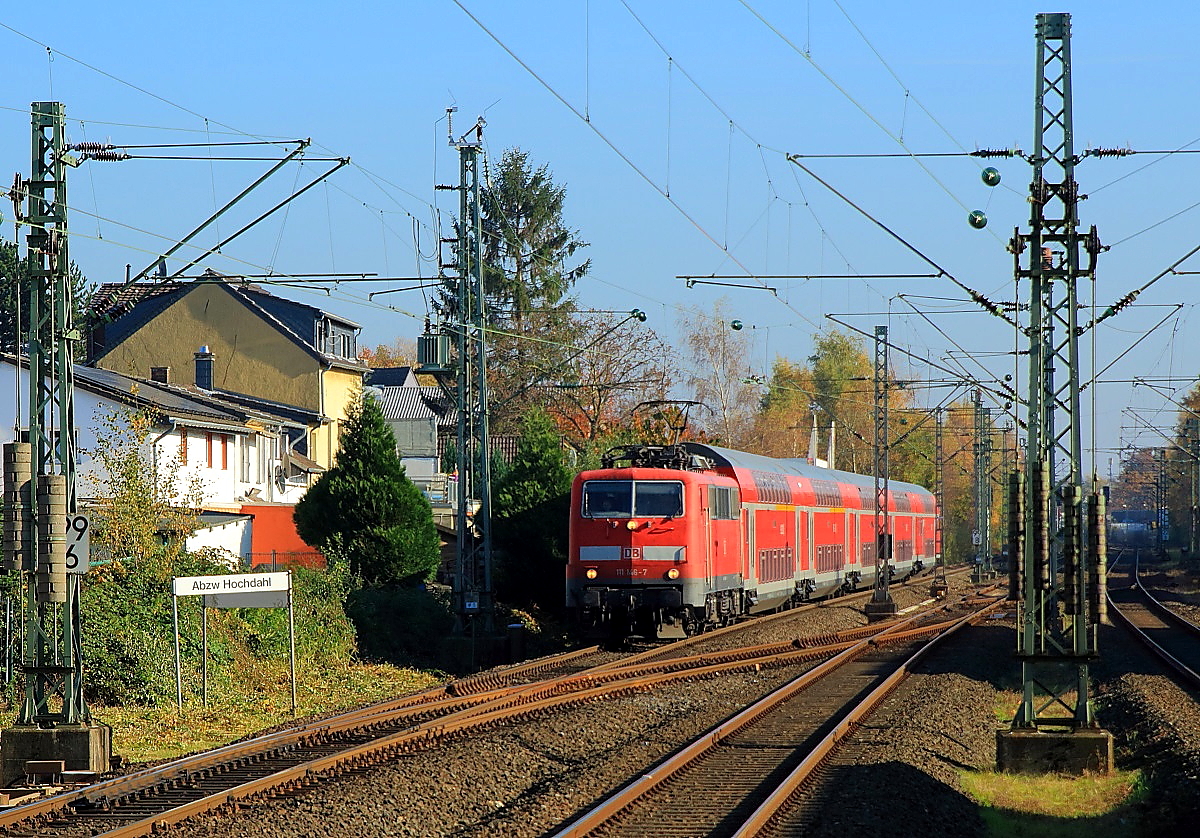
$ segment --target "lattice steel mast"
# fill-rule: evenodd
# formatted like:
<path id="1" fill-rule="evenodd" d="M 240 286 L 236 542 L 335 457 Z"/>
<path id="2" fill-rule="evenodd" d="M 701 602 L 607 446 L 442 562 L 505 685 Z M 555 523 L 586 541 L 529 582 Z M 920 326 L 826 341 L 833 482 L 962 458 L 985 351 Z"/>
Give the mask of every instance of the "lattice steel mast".
<path id="1" fill-rule="evenodd" d="M 1024 482 L 1024 583 L 1018 645 L 1023 684 L 1022 702 L 1012 723 L 1015 729 L 1039 729 L 1044 726 L 1079 728 L 1093 724 L 1088 664 L 1095 652 L 1094 634 L 1089 631 L 1088 575 L 1081 508 L 1082 470 L 1077 287 L 1079 278 L 1092 278 L 1100 246 L 1094 226 L 1086 237 L 1078 232 L 1077 205 L 1080 197 L 1074 173 L 1070 45 L 1070 14 L 1057 13 L 1037 15 L 1037 70 L 1030 234 L 1015 233 L 1009 249 L 1014 253 L 1016 277 L 1028 279 L 1030 288 L 1029 343 L 1030 366 L 1026 458 L 1028 477 Z M 1083 253 L 1088 256 L 1086 268 L 1080 264 Z"/>
<path id="2" fill-rule="evenodd" d="M 66 573 L 66 515 L 76 513 L 73 348 L 81 336 L 72 323 L 73 300 L 69 274 L 66 173 L 65 114 L 62 103 L 43 102 L 32 105 L 32 176 L 19 191 L 26 197 L 27 257 L 30 268 L 28 357 L 29 363 L 29 482 L 25 487 L 31 496 L 25 517 L 26 533 L 22 571 L 26 585 L 24 620 L 25 643 L 23 653 L 24 693 L 16 724 L 48 726 L 85 724 L 90 718 L 83 701 L 79 638 L 79 576 Z"/>
<path id="3" fill-rule="evenodd" d="M 457 140 L 450 132 L 450 139 L 460 155 L 460 181 L 458 187 L 437 187 L 459 190 L 459 214 L 456 247 L 454 295 L 448 302 L 438 334 L 424 334 L 418 344 L 420 371 L 434 373 L 445 388 L 451 375 L 454 380 L 453 398 L 457 409 L 456 460 L 458 495 L 456 506 L 456 551 L 454 593 L 457 635 L 492 635 L 494 631 L 494 594 L 492 578 L 491 490 L 491 464 L 487 370 L 486 300 L 483 282 L 483 245 L 481 167 L 483 118 Z M 455 358 L 448 368 L 447 348 L 443 340 L 448 334 L 454 340 Z"/>
<path id="4" fill-rule="evenodd" d="M 935 535 L 935 557 L 934 580 L 931 586 L 931 595 L 935 597 L 946 596 L 949 588 L 945 570 L 945 564 L 943 552 L 945 488 L 944 473 L 944 410 L 938 406 L 935 410 L 933 490 L 936 504 Z"/>
<path id="5" fill-rule="evenodd" d="M 979 582 L 992 577 L 991 541 L 992 484 L 991 469 L 992 449 L 990 409 L 982 404 L 982 390 L 976 389 L 973 394 L 974 418 L 974 498 L 976 517 L 973 534 L 975 553 L 974 581 Z"/>
<path id="6" fill-rule="evenodd" d="M 4 445 L 4 568 L 20 573 L 24 595 L 22 667 L 23 691 L 16 720 L 0 736 L 0 782 L 11 784 L 24 776 L 28 760 L 60 759 L 67 770 L 107 771 L 111 761 L 111 730 L 92 719 L 83 699 L 81 654 L 80 579 L 86 563 L 68 573 L 67 516 L 77 516 L 73 362 L 73 349 L 82 336 L 72 323 L 73 303 L 68 249 L 66 167 L 77 162 L 66 154 L 64 105 L 55 101 L 32 104 L 32 172 L 28 182 L 15 178 L 12 194 L 18 222 L 29 228 L 26 239 L 29 279 L 28 384 L 29 402 L 28 437 Z"/>
<path id="7" fill-rule="evenodd" d="M 870 619 L 882 619 L 895 614 L 897 609 L 889 591 L 891 568 L 892 542 L 889 517 L 889 448 L 887 436 L 888 424 L 888 326 L 876 325 L 874 333 L 874 422 L 873 469 L 875 496 L 875 578 L 871 602 L 865 608 Z"/>

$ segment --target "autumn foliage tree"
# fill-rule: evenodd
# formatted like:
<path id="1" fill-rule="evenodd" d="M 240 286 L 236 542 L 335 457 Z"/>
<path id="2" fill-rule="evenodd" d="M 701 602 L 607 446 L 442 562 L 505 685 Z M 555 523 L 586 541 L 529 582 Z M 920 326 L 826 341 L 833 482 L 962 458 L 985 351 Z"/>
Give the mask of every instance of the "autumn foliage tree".
<path id="1" fill-rule="evenodd" d="M 758 406 L 758 388 L 751 379 L 750 361 L 751 343 L 744 333 L 731 327 L 734 320 L 725 299 L 720 299 L 709 309 L 691 308 L 680 315 L 679 332 L 685 336 L 686 347 L 683 360 L 688 370 L 687 382 L 696 400 L 707 407 L 695 420 L 711 439 L 729 447 L 745 447 L 752 435 L 753 419 Z"/>
<path id="2" fill-rule="evenodd" d="M 652 399 L 661 399 L 672 388 L 671 353 L 665 341 L 637 316 L 602 312 L 591 312 L 579 315 L 578 345 L 540 393 L 549 414 L 569 441 L 577 450 L 629 427 L 637 406 Z"/>
<path id="3" fill-rule="evenodd" d="M 115 559 L 126 560 L 147 568 L 166 579 L 183 552 L 185 539 L 194 533 L 199 523 L 198 511 L 203 501 L 203 489 L 198 479 L 186 480 L 178 458 L 159 458 L 151 448 L 150 439 L 157 417 L 145 410 L 100 409 L 94 417 L 97 430 L 96 447 L 84 453 L 93 461 L 87 475 L 92 482 L 89 492 L 99 499 L 93 517 L 92 538 L 94 546 Z"/>

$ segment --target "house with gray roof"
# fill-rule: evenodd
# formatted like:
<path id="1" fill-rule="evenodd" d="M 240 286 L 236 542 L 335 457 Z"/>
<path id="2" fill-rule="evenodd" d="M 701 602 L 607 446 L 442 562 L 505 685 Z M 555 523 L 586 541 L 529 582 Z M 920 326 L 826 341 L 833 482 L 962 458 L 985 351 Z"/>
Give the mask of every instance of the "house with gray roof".
<path id="1" fill-rule="evenodd" d="M 325 469 L 331 466 L 337 453 L 341 428 L 361 390 L 367 365 L 357 357 L 358 324 L 314 306 L 290 300 L 245 279 L 209 271 L 191 281 L 164 280 L 102 285 L 93 297 L 88 338 L 89 365 L 136 378 L 154 378 L 169 384 L 179 379 L 191 384 L 194 359 L 204 355 L 207 374 L 194 385 L 218 396 L 247 399 L 304 412 L 314 418 L 290 449 Z"/>
<path id="2" fill-rule="evenodd" d="M 189 549 L 214 546 L 245 562 L 257 551 L 313 552 L 272 518 L 271 531 L 253 526 L 259 507 L 293 505 L 307 488 L 310 473 L 323 471 L 319 465 L 291 450 L 291 440 L 305 430 L 304 417 L 281 416 L 260 405 L 241 404 L 202 389 L 123 375 L 113 371 L 75 365 L 73 373 L 77 456 L 76 493 L 82 509 L 103 505 L 108 495 L 108 476 L 96 455 L 99 437 L 126 426 L 128 418 L 137 411 L 150 418 L 151 425 L 140 445 L 151 466 L 176 476 L 174 502 L 191 506 L 196 500 L 188 495 L 190 487 L 198 489 L 204 527 L 188 544 Z M 10 416 L 0 416 L 0 444 L 15 439 L 14 428 L 27 426 L 28 394 L 28 362 L 10 355 L 0 355 L 0 392 L 13 394 Z M 303 478 L 288 477 L 299 472 Z"/>

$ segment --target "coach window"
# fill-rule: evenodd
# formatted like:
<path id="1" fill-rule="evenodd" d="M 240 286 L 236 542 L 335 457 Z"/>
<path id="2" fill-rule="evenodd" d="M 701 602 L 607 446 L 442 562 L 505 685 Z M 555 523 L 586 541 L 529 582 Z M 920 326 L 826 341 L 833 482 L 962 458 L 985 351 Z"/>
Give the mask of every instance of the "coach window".
<path id="1" fill-rule="evenodd" d="M 583 497 L 582 512 L 585 517 L 631 517 L 633 505 L 633 485 L 631 481 L 587 481 L 583 487 Z"/>
<path id="2" fill-rule="evenodd" d="M 736 520 L 740 518 L 740 511 L 738 495 L 735 489 L 727 487 L 715 487 L 709 486 L 709 505 L 710 517 L 715 520 Z"/>
<path id="3" fill-rule="evenodd" d="M 639 517 L 648 517 L 669 518 L 681 516 L 683 511 L 683 491 L 682 484 L 677 482 L 652 482 L 640 481 L 635 484 L 635 515 Z"/>

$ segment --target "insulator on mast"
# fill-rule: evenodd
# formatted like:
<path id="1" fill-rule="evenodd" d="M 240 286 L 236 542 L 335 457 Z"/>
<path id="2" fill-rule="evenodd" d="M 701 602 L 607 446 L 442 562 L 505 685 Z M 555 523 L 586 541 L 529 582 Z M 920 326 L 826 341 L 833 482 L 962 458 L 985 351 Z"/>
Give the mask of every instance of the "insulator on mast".
<path id="1" fill-rule="evenodd" d="M 1048 514 L 1050 491 L 1050 471 L 1045 462 L 1039 460 L 1032 464 L 1032 476 L 1036 501 L 1035 507 L 1030 511 L 1031 515 L 1032 532 L 1027 532 L 1025 537 L 1034 539 L 1034 577 L 1037 588 L 1046 592 L 1052 587 L 1051 570 L 1049 566 L 1050 544 L 1050 536 Z"/>
<path id="2" fill-rule="evenodd" d="M 1090 495 L 1088 511 L 1089 553 L 1089 576 L 1090 622 L 1094 624 L 1107 622 L 1107 584 L 1106 573 L 1107 551 L 1106 500 L 1103 493 L 1094 493 Z"/>
<path id="3" fill-rule="evenodd" d="M 1078 582 L 1080 543 L 1080 500 L 1082 492 L 1079 486 L 1067 485 L 1063 491 L 1063 539 L 1062 550 L 1063 572 L 1063 610 L 1065 614 L 1074 615 L 1079 614 Z"/>
<path id="4" fill-rule="evenodd" d="M 1009 591 L 1008 600 L 1019 601 L 1024 597 L 1025 572 L 1025 562 L 1024 551 L 1026 534 L 1025 529 L 1025 505 L 1024 501 L 1025 475 L 1018 470 L 1009 475 L 1008 493 L 1009 511 L 1008 529 L 1009 571 Z"/>

